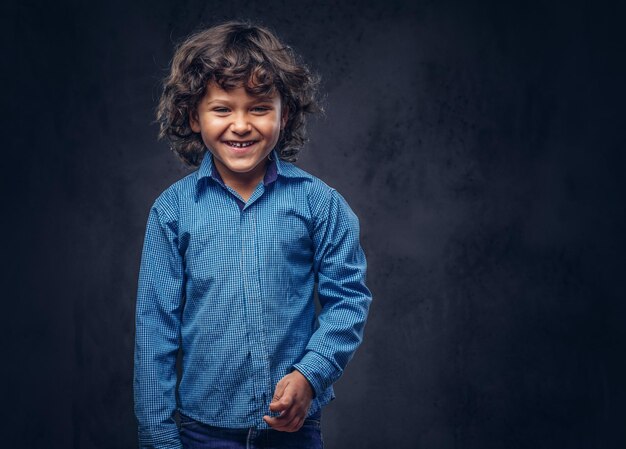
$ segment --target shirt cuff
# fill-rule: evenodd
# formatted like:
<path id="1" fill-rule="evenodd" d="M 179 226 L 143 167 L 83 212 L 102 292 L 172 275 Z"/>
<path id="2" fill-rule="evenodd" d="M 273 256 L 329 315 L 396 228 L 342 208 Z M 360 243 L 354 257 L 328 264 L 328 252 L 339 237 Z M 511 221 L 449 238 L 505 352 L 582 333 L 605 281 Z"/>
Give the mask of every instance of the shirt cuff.
<path id="1" fill-rule="evenodd" d="M 326 389 L 331 386 L 334 381 L 338 377 L 337 370 L 334 365 L 322 356 L 312 351 L 308 351 L 304 356 L 299 363 L 293 365 L 293 368 L 298 370 L 310 383 L 314 391 L 316 397 L 321 396 Z"/>
<path id="2" fill-rule="evenodd" d="M 150 432 L 139 432 L 138 439 L 140 449 L 183 449 L 178 429 L 176 426 L 172 429 L 170 428 L 158 431 Z"/>

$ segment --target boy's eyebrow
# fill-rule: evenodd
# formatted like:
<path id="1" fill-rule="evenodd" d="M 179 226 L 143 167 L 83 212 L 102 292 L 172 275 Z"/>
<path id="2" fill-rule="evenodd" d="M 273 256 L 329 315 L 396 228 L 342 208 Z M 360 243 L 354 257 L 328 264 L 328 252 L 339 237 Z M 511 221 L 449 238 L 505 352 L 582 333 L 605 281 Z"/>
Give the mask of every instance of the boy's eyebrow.
<path id="1" fill-rule="evenodd" d="M 272 103 L 273 99 L 274 98 L 265 96 L 263 97 L 257 97 L 252 100 L 248 102 L 248 104 L 263 103 L 267 102 Z M 204 103 L 208 105 L 215 102 L 229 104 L 231 103 L 231 101 L 225 98 L 221 98 L 217 97 L 219 98 L 212 99 Z"/>

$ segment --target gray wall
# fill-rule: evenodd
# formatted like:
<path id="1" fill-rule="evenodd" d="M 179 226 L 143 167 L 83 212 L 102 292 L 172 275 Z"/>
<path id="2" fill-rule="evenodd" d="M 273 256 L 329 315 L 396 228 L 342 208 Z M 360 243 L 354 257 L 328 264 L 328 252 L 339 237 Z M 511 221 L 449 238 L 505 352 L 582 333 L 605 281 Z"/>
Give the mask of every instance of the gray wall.
<path id="1" fill-rule="evenodd" d="M 364 343 L 336 387 L 338 399 L 323 411 L 327 448 L 616 448 L 624 445 L 624 286 L 625 250 L 624 61 L 623 10 L 609 2 L 400 2 L 256 2 L 172 2 L 5 2 L 2 7 L 4 102 L 3 203 L 3 408 L 4 448 L 129 448 L 136 444 L 131 390 L 135 292 L 141 246 L 149 207 L 160 192 L 187 172 L 156 136 L 153 113 L 174 43 L 203 24 L 236 17 L 256 19 L 273 28 L 324 78 L 327 117 L 311 122 L 311 140 L 299 164 L 339 190 L 359 214 L 369 266 L 369 283 L 375 296 Z"/>

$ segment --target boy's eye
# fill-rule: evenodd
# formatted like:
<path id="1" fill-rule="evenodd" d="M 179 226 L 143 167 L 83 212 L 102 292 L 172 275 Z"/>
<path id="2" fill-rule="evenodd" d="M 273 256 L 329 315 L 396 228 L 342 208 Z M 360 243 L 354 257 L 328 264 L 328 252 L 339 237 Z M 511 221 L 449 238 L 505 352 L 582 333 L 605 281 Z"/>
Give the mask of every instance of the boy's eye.
<path id="1" fill-rule="evenodd" d="M 213 109 L 214 112 L 219 113 L 225 113 L 229 112 L 229 109 L 225 107 L 217 107 Z"/>
<path id="2" fill-rule="evenodd" d="M 266 106 L 255 106 L 255 107 L 251 109 L 255 112 L 266 112 L 270 110 L 270 108 Z"/>

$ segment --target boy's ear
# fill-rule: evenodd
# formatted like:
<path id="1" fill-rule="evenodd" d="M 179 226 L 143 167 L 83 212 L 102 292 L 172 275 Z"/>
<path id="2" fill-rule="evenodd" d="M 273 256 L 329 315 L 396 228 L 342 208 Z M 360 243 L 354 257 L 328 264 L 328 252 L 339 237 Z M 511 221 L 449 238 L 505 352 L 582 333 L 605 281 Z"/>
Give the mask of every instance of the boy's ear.
<path id="1" fill-rule="evenodd" d="M 281 121 L 281 131 L 285 127 L 288 120 L 289 110 L 287 106 L 284 106 L 282 110 Z"/>
<path id="2" fill-rule="evenodd" d="M 189 113 L 189 123 L 192 130 L 192 131 L 196 133 L 200 133 L 201 129 L 200 128 L 198 114 L 196 110 L 190 110 Z"/>

